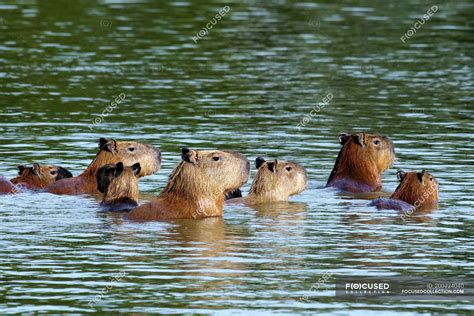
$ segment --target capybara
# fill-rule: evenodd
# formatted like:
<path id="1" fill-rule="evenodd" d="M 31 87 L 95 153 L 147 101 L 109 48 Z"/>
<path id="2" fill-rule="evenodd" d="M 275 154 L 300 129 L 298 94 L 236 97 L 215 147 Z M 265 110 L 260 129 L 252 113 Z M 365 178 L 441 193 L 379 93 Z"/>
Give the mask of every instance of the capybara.
<path id="1" fill-rule="evenodd" d="M 379 209 L 391 209 L 403 211 L 405 217 L 411 215 L 414 211 L 421 210 L 432 210 L 438 208 L 438 202 L 439 186 L 437 181 L 434 176 L 424 170 L 421 172 L 410 172 L 398 171 L 397 174 L 400 183 L 396 190 L 389 199 L 385 198 L 379 198 L 372 201 L 369 205 L 371 206 L 375 206 Z"/>
<path id="2" fill-rule="evenodd" d="M 141 177 L 153 174 L 159 170 L 161 165 L 161 154 L 160 150 L 150 145 L 137 142 L 123 141 L 118 141 L 111 139 L 101 138 L 99 141 L 99 151 L 95 158 L 85 171 L 77 177 L 61 180 L 49 185 L 46 189 L 47 192 L 57 194 L 88 194 L 99 193 L 97 186 L 96 175 L 99 168 L 107 164 L 114 164 L 121 162 L 125 165 L 130 166 L 136 163 L 140 163 L 141 169 L 139 176 Z"/>
<path id="3" fill-rule="evenodd" d="M 102 208 L 106 210 L 114 211 L 129 210 L 137 206 L 138 206 L 139 192 L 138 180 L 141 169 L 140 163 L 137 163 L 129 167 L 125 167 L 122 162 L 115 164 L 108 164 L 98 169 L 97 176 L 97 189 L 104 194 L 101 204 Z"/>
<path id="4" fill-rule="evenodd" d="M 182 160 L 172 172 L 165 188 L 158 196 L 151 201 L 136 208 L 126 215 L 128 219 L 145 221 L 150 220 L 193 219 L 222 216 L 225 197 L 225 193 L 239 188 L 248 181 L 250 168 L 249 162 L 242 154 L 230 151 L 198 150 L 182 148 Z"/>
<path id="5" fill-rule="evenodd" d="M 18 192 L 16 191 L 21 189 L 22 188 L 17 188 L 13 183 L 4 177 L 2 176 L 0 176 L 0 194 L 13 194 Z"/>
<path id="6" fill-rule="evenodd" d="M 288 201 L 289 197 L 300 193 L 305 190 L 307 183 L 307 173 L 304 167 L 296 163 L 292 162 L 279 160 L 267 161 L 262 157 L 258 157 L 255 162 L 255 165 L 258 170 L 247 197 L 237 199 L 228 201 L 231 203 L 242 203 L 250 205 L 284 201 Z"/>
<path id="7" fill-rule="evenodd" d="M 73 175 L 66 169 L 62 167 L 58 166 L 53 166 L 41 165 L 37 163 L 33 163 L 32 167 L 27 167 L 23 165 L 18 165 L 18 176 L 10 180 L 14 184 L 20 184 L 26 188 L 31 190 L 35 190 L 42 189 L 53 183 L 62 179 L 71 178 Z"/>
<path id="8" fill-rule="evenodd" d="M 335 187 L 348 192 L 359 193 L 380 191 L 382 187 L 382 181 L 381 174 L 386 170 L 391 167 L 395 159 L 395 150 L 394 145 L 388 137 L 377 134 L 367 134 L 362 132 L 357 134 L 350 135 L 346 133 L 340 133 L 339 139 L 342 146 L 330 176 L 327 182 L 327 187 Z"/>

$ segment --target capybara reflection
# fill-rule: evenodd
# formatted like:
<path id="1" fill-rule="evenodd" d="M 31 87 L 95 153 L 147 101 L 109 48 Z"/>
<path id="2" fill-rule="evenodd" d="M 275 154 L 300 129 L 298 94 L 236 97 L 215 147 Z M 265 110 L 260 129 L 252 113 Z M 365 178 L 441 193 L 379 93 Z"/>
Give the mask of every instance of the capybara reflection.
<path id="1" fill-rule="evenodd" d="M 438 202 L 439 186 L 437 181 L 434 176 L 424 170 L 421 172 L 410 172 L 398 171 L 397 176 L 400 182 L 400 183 L 396 190 L 389 199 L 385 198 L 379 198 L 372 201 L 369 205 L 371 206 L 375 206 L 379 209 L 391 209 L 412 213 L 418 210 L 432 210 L 438 208 Z"/>
<path id="2" fill-rule="evenodd" d="M 381 174 L 386 170 L 391 167 L 395 159 L 395 151 L 393 143 L 388 137 L 377 134 L 373 134 L 359 133 L 350 135 L 342 132 L 339 136 L 340 143 L 342 147 L 337 158 L 333 169 L 327 183 L 327 187 L 335 187 L 345 191 L 356 193 L 380 191 L 382 187 L 382 181 Z"/>
<path id="3" fill-rule="evenodd" d="M 248 181 L 250 168 L 249 161 L 239 153 L 228 151 L 203 150 L 201 151 L 182 148 L 182 160 L 173 171 L 163 192 L 151 201 L 134 209 L 126 217 L 133 220 L 160 220 L 201 218 L 222 216 L 225 194 L 242 186 Z"/>
<path id="4" fill-rule="evenodd" d="M 305 190 L 307 183 L 307 173 L 304 167 L 296 163 L 287 161 L 277 160 L 267 161 L 262 157 L 258 157 L 255 162 L 255 165 L 258 170 L 251 187 L 248 196 L 244 198 L 228 201 L 231 202 L 241 202 L 245 204 L 252 205 L 275 202 L 288 201 L 289 197 L 300 193 Z"/>
<path id="5" fill-rule="evenodd" d="M 123 141 L 118 141 L 111 139 L 101 138 L 99 141 L 99 151 L 95 158 L 85 171 L 80 176 L 67 179 L 63 179 L 52 184 L 47 187 L 45 191 L 56 194 L 89 194 L 98 193 L 96 179 L 97 172 L 99 168 L 107 164 L 114 164 L 121 162 L 125 165 L 130 166 L 136 163 L 140 163 L 141 169 L 139 176 L 141 177 L 153 174 L 159 170 L 161 165 L 161 154 L 159 150 L 153 146 L 137 142 Z"/>
<path id="6" fill-rule="evenodd" d="M 26 188 L 31 190 L 35 190 L 42 189 L 53 183 L 62 179 L 71 178 L 73 175 L 66 169 L 62 167 L 58 166 L 53 166 L 41 165 L 37 163 L 33 163 L 32 167 L 27 167 L 23 165 L 18 165 L 18 176 L 10 180 L 14 184 L 20 184 Z"/>
<path id="7" fill-rule="evenodd" d="M 105 210 L 118 211 L 131 209 L 138 206 L 139 192 L 138 180 L 141 167 L 139 163 L 137 163 L 129 167 L 125 167 L 121 161 L 117 164 L 108 164 L 100 168 L 97 173 L 97 189 L 104 194 L 101 205 Z"/>

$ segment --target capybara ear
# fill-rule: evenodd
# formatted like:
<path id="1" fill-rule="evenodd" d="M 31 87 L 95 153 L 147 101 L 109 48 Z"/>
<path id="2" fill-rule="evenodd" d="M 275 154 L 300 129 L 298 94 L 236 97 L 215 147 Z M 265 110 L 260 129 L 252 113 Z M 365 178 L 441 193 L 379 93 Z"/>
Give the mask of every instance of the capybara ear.
<path id="1" fill-rule="evenodd" d="M 100 150 L 103 150 L 108 151 L 112 153 L 115 153 L 116 151 L 116 141 L 112 139 L 104 138 L 100 138 L 99 142 L 99 146 Z"/>
<path id="2" fill-rule="evenodd" d="M 339 141 L 342 146 L 350 139 L 350 135 L 344 132 L 340 132 L 339 137 Z"/>
<path id="3" fill-rule="evenodd" d="M 34 174 L 39 176 L 40 174 L 40 165 L 37 163 L 33 163 L 33 165 L 32 170 Z"/>
<path id="4" fill-rule="evenodd" d="M 188 148 L 182 148 L 182 160 L 190 163 L 195 164 L 197 161 L 197 152 Z"/>
<path id="5" fill-rule="evenodd" d="M 417 177 L 422 184 L 423 184 L 423 179 L 424 175 L 426 172 L 426 171 L 424 168 L 421 173 L 417 173 Z"/>
<path id="6" fill-rule="evenodd" d="M 62 167 L 59 167 L 58 169 L 58 173 L 56 177 L 56 181 L 67 178 L 69 178 L 73 177 L 72 173 L 68 170 Z"/>
<path id="7" fill-rule="evenodd" d="M 255 162 L 255 166 L 257 170 L 267 161 L 262 157 L 260 156 L 256 158 Z"/>
<path id="8" fill-rule="evenodd" d="M 139 172 L 140 174 L 141 168 L 140 163 L 134 163 L 136 164 L 132 165 L 132 169 L 135 175 L 138 176 Z"/>
<path id="9" fill-rule="evenodd" d="M 406 174 L 407 173 L 402 170 L 398 170 L 397 173 L 397 178 L 400 182 L 405 178 Z"/>
<path id="10" fill-rule="evenodd" d="M 267 163 L 268 169 L 274 173 L 276 173 L 277 169 L 278 160 L 275 159 L 273 162 L 269 162 Z"/>
<path id="11" fill-rule="evenodd" d="M 19 165 L 17 166 L 18 172 L 18 174 L 21 175 L 26 168 L 27 170 L 27 167 L 23 165 Z"/>
<path id="12" fill-rule="evenodd" d="M 360 133 L 358 134 L 353 136 L 355 142 L 361 146 L 364 147 L 366 146 L 365 134 L 364 133 Z"/>
<path id="13" fill-rule="evenodd" d="M 118 162 L 120 163 L 117 163 L 115 169 L 115 174 L 114 172 L 115 177 L 117 177 L 121 175 L 124 169 L 124 166 L 122 162 Z"/>

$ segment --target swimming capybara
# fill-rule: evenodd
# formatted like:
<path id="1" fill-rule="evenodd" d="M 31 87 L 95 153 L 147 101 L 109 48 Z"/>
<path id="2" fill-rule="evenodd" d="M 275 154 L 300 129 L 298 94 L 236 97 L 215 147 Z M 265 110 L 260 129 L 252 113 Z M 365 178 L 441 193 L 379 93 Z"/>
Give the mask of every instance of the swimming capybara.
<path id="1" fill-rule="evenodd" d="M 182 148 L 182 160 L 173 171 L 163 192 L 151 201 L 134 209 L 127 215 L 127 219 L 140 220 L 197 219 L 201 218 L 222 216 L 225 197 L 225 193 L 239 188 L 248 181 L 250 168 L 249 162 L 242 154 L 229 151 L 204 150 L 200 151 Z"/>
<path id="2" fill-rule="evenodd" d="M 136 163 L 140 163 L 141 169 L 139 176 L 141 177 L 153 174 L 159 170 L 161 165 L 161 154 L 160 150 L 150 145 L 137 142 L 123 141 L 118 141 L 111 139 L 101 138 L 99 141 L 99 151 L 95 158 L 85 171 L 77 177 L 61 180 L 49 185 L 46 189 L 47 192 L 55 194 L 88 194 L 99 193 L 97 186 L 96 175 L 99 168 L 107 164 L 114 164 L 121 162 L 128 166 L 132 165 Z"/>
<path id="3" fill-rule="evenodd" d="M 62 167 L 58 166 L 53 166 L 41 165 L 37 163 L 33 163 L 32 167 L 27 167 L 23 165 L 18 165 L 18 176 L 10 180 L 14 184 L 20 184 L 26 188 L 31 190 L 35 190 L 42 189 L 53 183 L 62 179 L 71 178 L 73 175 L 66 169 Z"/>
<path id="4" fill-rule="evenodd" d="M 430 210 L 438 208 L 438 202 L 439 186 L 437 181 L 434 176 L 433 176 L 424 170 L 421 172 L 410 172 L 398 171 L 397 174 L 400 183 L 396 190 L 389 199 L 385 198 L 379 198 L 372 201 L 369 205 L 371 206 L 375 206 L 379 209 L 391 209 L 403 211 L 405 216 L 408 216 L 415 211 L 420 210 Z"/>
<path id="5" fill-rule="evenodd" d="M 242 203 L 250 205 L 283 201 L 287 201 L 290 196 L 298 194 L 305 190 L 307 183 L 307 173 L 304 167 L 296 163 L 279 160 L 267 161 L 262 157 L 258 157 L 255 162 L 255 165 L 258 170 L 247 197 L 231 200 L 230 203 Z"/>
<path id="6" fill-rule="evenodd" d="M 348 192 L 358 193 L 380 191 L 382 187 L 382 181 L 381 174 L 390 167 L 391 167 L 395 159 L 395 151 L 393 143 L 388 137 L 377 134 L 373 134 L 359 133 L 350 135 L 342 132 L 339 136 L 340 143 L 342 147 L 337 158 L 333 169 L 327 183 L 327 187 L 335 187 Z"/>
<path id="7" fill-rule="evenodd" d="M 131 209 L 138 206 L 139 192 L 138 180 L 141 169 L 140 163 L 137 163 L 129 167 L 125 167 L 122 162 L 115 164 L 108 164 L 98 169 L 97 176 L 97 189 L 104 194 L 101 205 L 105 210 L 118 211 Z"/>
<path id="8" fill-rule="evenodd" d="M 15 189 L 16 188 L 14 184 L 3 176 L 0 176 L 0 194 L 12 194 L 17 193 Z"/>

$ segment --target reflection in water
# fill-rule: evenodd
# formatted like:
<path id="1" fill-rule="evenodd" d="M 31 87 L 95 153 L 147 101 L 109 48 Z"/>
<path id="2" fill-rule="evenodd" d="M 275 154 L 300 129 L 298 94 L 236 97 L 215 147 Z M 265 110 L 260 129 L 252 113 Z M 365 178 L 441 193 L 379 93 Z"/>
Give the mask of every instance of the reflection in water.
<path id="1" fill-rule="evenodd" d="M 474 158 L 472 27 L 472 4 L 466 0 L 442 2 L 434 16 L 404 45 L 399 39 L 430 6 L 419 0 L 399 1 L 341 2 L 246 1 L 229 5 L 231 11 L 196 45 L 191 38 L 223 6 L 193 2 L 132 1 L 68 2 L 67 10 L 62 2 L 53 0 L 33 2 L 18 1 L 0 5 L 0 157 L 0 174 L 12 179 L 17 165 L 35 162 L 63 166 L 76 175 L 85 169 L 97 150 L 96 140 L 101 137 L 140 141 L 158 146 L 163 152 L 162 171 L 140 180 L 141 204 L 160 192 L 178 161 L 180 147 L 231 149 L 244 153 L 250 159 L 261 155 L 296 161 L 307 168 L 310 187 L 287 203 L 251 208 L 227 204 L 223 219 L 172 222 L 130 223 L 116 213 L 100 213 L 96 197 L 23 193 L 10 198 L 0 197 L 0 270 L 0 313 L 87 313 L 90 297 L 106 286 L 112 276 L 124 270 L 125 276 L 95 308 L 97 313 L 211 313 L 224 308 L 240 313 L 248 311 L 294 314 L 376 312 L 387 307 L 366 300 L 353 304 L 325 292 L 314 292 L 309 303 L 295 307 L 294 299 L 303 295 L 328 271 L 336 275 L 417 275 L 429 277 L 472 273 Z M 340 131 L 384 133 L 394 141 L 397 153 L 397 165 L 383 174 L 384 192 L 366 195 L 348 195 L 324 188 L 340 146 L 337 137 Z M 429 214 L 416 214 L 403 222 L 395 211 L 379 211 L 367 206 L 370 199 L 389 195 L 396 189 L 396 168 L 419 170 L 424 168 L 437 175 L 441 189 L 439 209 Z M 394 302 L 389 303 L 391 313 L 469 313 L 472 309 L 470 302 Z M 87 127 L 121 92 L 128 96 L 97 126 Z M 330 92 L 334 97 L 302 129 L 295 126 Z"/>

